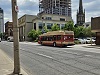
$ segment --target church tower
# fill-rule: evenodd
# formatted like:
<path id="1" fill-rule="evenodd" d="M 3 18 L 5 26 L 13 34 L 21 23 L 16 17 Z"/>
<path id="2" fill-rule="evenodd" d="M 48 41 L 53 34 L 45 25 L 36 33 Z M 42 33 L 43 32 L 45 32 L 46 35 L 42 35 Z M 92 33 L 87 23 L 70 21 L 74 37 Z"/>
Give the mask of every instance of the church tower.
<path id="1" fill-rule="evenodd" d="M 79 10 L 77 10 L 77 16 L 76 14 L 77 17 L 76 22 L 77 20 L 77 24 L 78 26 L 82 26 L 85 22 L 85 8 L 83 12 L 83 7 L 82 0 L 80 0 L 79 3 Z"/>

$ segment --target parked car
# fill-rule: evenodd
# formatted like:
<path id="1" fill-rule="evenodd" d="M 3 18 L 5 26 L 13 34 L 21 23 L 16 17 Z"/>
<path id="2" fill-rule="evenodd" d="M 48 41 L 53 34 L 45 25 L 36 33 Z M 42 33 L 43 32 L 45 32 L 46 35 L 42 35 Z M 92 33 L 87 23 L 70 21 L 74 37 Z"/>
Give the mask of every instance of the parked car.
<path id="1" fill-rule="evenodd" d="M 11 36 L 10 35 L 7 39 L 8 42 L 13 42 L 13 37 Z"/>
<path id="2" fill-rule="evenodd" d="M 78 39 L 81 44 L 85 44 L 86 43 L 86 39 L 82 39 L 80 38 Z"/>
<path id="3" fill-rule="evenodd" d="M 95 40 L 91 38 L 87 38 L 86 41 L 87 44 L 94 43 L 95 43 Z"/>
<path id="4" fill-rule="evenodd" d="M 0 37 L 0 41 L 1 43 L 1 39 Z"/>

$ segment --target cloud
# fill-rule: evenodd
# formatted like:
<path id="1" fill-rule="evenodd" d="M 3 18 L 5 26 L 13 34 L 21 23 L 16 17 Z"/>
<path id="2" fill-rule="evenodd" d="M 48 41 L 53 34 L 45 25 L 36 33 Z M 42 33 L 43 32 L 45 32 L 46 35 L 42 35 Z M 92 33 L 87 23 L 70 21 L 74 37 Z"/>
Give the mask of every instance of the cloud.
<path id="1" fill-rule="evenodd" d="M 38 12 L 38 1 L 36 0 L 17 0 L 17 3 L 19 7 L 19 10 L 18 17 L 24 16 L 22 15 L 27 14 L 36 15 Z M 5 22 L 10 21 L 12 21 L 12 12 L 11 5 L 12 7 L 11 2 L 11 0 L 0 0 L 0 6 L 4 11 L 4 20 Z"/>
<path id="2" fill-rule="evenodd" d="M 36 15 L 39 11 L 39 6 L 38 8 L 39 3 L 38 5 L 39 0 L 17 0 L 17 3 L 19 7 L 19 11 L 18 16 L 20 17 L 24 15 L 25 14 L 30 14 L 33 15 L 31 14 Z M 91 17 L 93 17 L 100 16 L 100 3 L 99 5 L 100 1 L 100 0 L 83 0 L 83 7 L 85 8 L 86 12 L 86 22 L 91 21 Z M 0 0 L 0 6 L 4 11 L 5 22 L 7 22 L 9 19 L 11 22 L 12 18 L 12 14 L 11 5 L 11 0 Z M 76 14 L 79 7 L 79 0 L 72 0 L 72 17 L 75 23 L 76 23 Z"/>
<path id="3" fill-rule="evenodd" d="M 100 0 L 83 0 L 83 7 L 86 11 L 86 22 L 90 22 L 91 21 L 91 17 L 95 17 L 100 15 L 99 11 L 100 13 Z M 75 23 L 76 23 L 76 15 L 77 11 L 79 8 L 79 0 L 72 0 L 72 16 Z"/>

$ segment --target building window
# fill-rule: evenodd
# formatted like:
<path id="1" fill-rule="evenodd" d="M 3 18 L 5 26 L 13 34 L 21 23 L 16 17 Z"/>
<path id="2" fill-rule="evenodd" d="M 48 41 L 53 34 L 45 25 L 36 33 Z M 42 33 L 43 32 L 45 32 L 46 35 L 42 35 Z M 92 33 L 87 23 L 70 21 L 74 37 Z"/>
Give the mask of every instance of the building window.
<path id="1" fill-rule="evenodd" d="M 84 18 L 83 16 L 83 20 L 84 22 Z"/>
<path id="2" fill-rule="evenodd" d="M 64 29 L 65 25 L 66 24 L 61 24 L 61 29 Z"/>
<path id="3" fill-rule="evenodd" d="M 59 28 L 60 28 L 60 24 L 57 24 Z"/>
<path id="4" fill-rule="evenodd" d="M 44 23 L 40 22 L 38 24 L 39 29 L 42 29 L 43 28 L 43 24 Z"/>
<path id="5" fill-rule="evenodd" d="M 60 21 L 65 21 L 65 19 L 64 18 L 60 18 Z"/>
<path id="6" fill-rule="evenodd" d="M 52 29 L 50 28 L 54 25 L 51 23 L 47 23 L 47 29 Z"/>
<path id="7" fill-rule="evenodd" d="M 52 18 L 50 17 L 46 17 L 46 20 L 52 20 Z"/>
<path id="8" fill-rule="evenodd" d="M 81 16 L 80 19 L 81 17 L 81 22 L 83 20 Z"/>
<path id="9" fill-rule="evenodd" d="M 36 23 L 34 23 L 34 28 L 36 31 Z"/>

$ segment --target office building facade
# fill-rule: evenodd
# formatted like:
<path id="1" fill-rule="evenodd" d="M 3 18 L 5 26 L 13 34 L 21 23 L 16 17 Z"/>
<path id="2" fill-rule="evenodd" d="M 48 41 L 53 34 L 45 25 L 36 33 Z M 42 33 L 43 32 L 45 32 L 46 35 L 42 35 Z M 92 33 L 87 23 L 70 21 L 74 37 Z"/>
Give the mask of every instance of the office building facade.
<path id="1" fill-rule="evenodd" d="M 67 17 L 62 15 L 48 14 L 44 13 L 38 16 L 34 19 L 33 20 L 33 29 L 36 30 L 42 30 L 44 26 L 49 30 L 51 30 L 51 27 L 55 24 L 57 24 L 59 26 L 60 30 L 64 29 L 65 25 L 68 21 L 73 21 L 71 17 Z"/>
<path id="2" fill-rule="evenodd" d="M 29 37 L 28 39 L 28 34 L 33 28 L 32 20 L 37 16 L 33 15 L 30 15 L 26 14 L 24 15 L 18 19 L 19 31 L 19 37 L 20 41 L 29 41 L 30 39 Z"/>
<path id="3" fill-rule="evenodd" d="M 4 31 L 4 15 L 3 10 L 4 9 L 0 8 L 0 33 L 3 33 Z"/>

